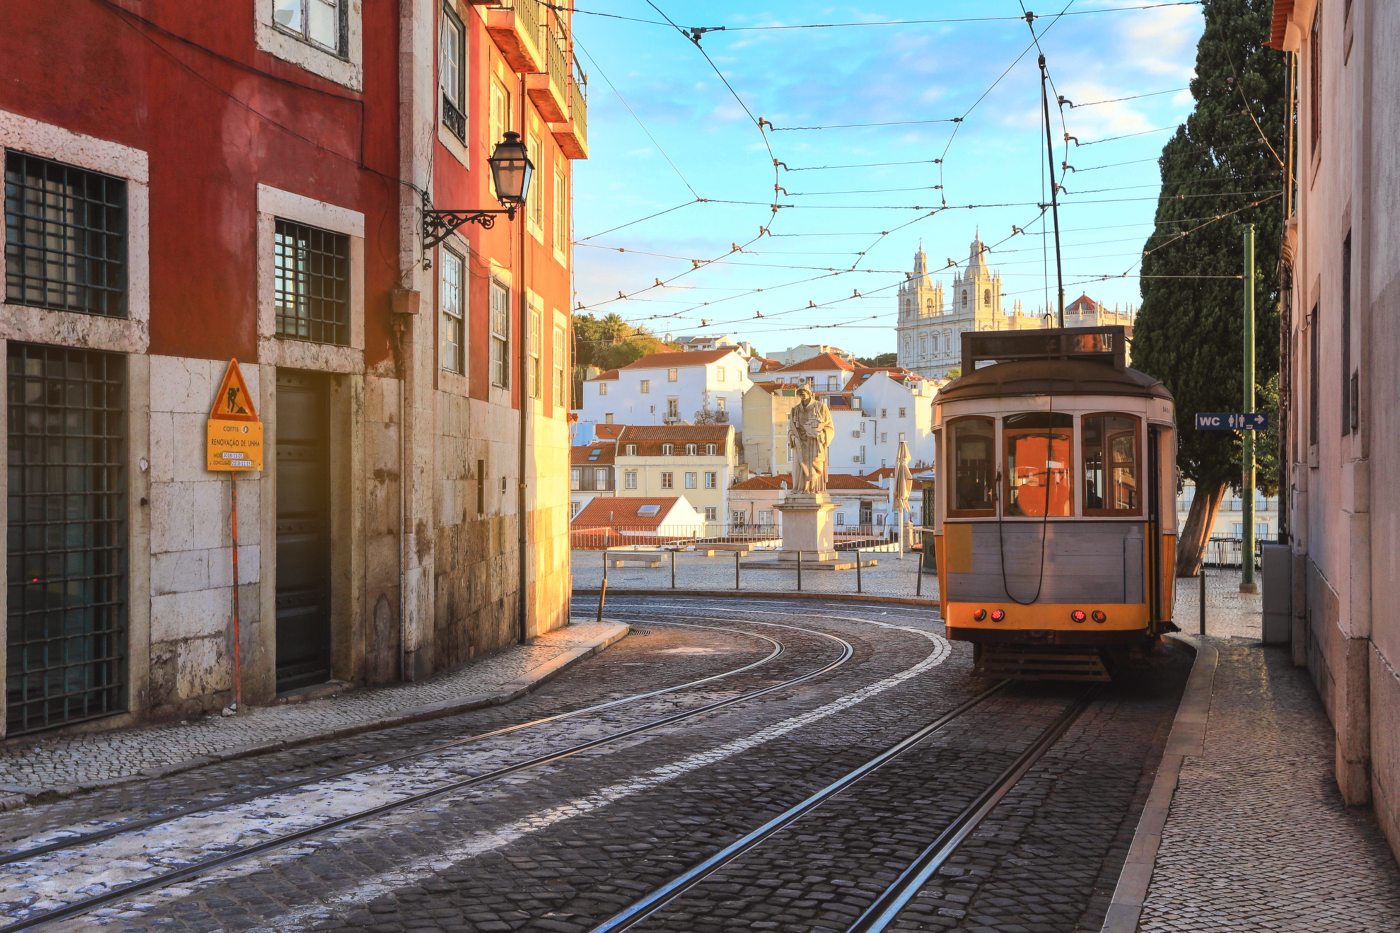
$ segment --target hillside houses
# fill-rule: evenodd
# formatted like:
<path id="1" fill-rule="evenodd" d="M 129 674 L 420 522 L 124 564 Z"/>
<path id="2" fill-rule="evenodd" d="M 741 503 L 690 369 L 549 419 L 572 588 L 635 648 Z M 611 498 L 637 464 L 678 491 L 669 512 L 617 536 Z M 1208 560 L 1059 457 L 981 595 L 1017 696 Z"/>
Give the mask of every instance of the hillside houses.
<path id="1" fill-rule="evenodd" d="M 597 495 L 625 498 L 682 497 L 699 515 L 709 534 L 725 534 L 726 527 L 763 525 L 792 466 L 787 437 L 789 413 L 798 401 L 797 388 L 805 384 L 830 406 L 835 432 L 829 453 L 830 490 L 845 526 L 882 526 L 888 514 L 888 480 L 901 440 L 909 445 L 914 470 L 933 464 L 932 406 L 937 384 L 900 367 L 864 367 L 836 348 L 814 345 L 785 364 L 757 355 L 747 345 L 733 346 L 720 346 L 652 354 L 624 367 L 586 378 L 573 447 L 572 508 L 576 515 Z M 705 345 L 692 337 L 684 346 Z"/>

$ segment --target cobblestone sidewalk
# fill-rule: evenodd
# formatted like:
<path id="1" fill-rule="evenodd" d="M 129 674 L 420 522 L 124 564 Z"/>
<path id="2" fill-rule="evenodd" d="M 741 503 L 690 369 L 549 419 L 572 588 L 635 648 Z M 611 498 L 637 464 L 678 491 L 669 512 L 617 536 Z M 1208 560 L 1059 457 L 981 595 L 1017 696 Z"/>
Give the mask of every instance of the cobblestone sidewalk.
<path id="1" fill-rule="evenodd" d="M 1104 929 L 1113 933 L 1175 933 L 1179 931 L 1297 931 L 1305 933 L 1400 930 L 1400 870 L 1368 810 L 1344 807 L 1334 779 L 1332 729 L 1306 671 L 1293 667 L 1288 649 L 1260 645 L 1260 597 L 1238 594 L 1238 575 L 1207 583 L 1207 632 L 1158 775 Z M 1183 579 L 1176 619 L 1188 633 L 1196 631 L 1197 590 Z"/>
<path id="2" fill-rule="evenodd" d="M 586 622 L 538 636 L 528 644 L 503 650 L 446 674 L 416 683 L 356 690 L 331 698 L 265 707 L 251 707 L 234 717 L 213 716 L 138 728 L 40 738 L 0 748 L 0 809 L 12 808 L 39 794 L 62 794 L 181 771 L 204 764 L 282 748 L 313 740 L 329 739 L 509 701 L 534 688 L 543 681 L 623 637 L 629 628 L 623 624 Z"/>

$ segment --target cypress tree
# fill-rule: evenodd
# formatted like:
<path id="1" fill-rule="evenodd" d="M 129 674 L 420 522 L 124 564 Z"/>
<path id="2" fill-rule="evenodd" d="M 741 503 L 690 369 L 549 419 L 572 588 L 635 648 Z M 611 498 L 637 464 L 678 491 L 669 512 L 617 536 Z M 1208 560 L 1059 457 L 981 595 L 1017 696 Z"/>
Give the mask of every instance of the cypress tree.
<path id="1" fill-rule="evenodd" d="M 1191 83 L 1195 109 L 1164 147 L 1159 161 L 1162 181 L 1154 231 L 1144 246 L 1142 300 L 1135 324 L 1132 365 L 1161 379 L 1176 398 L 1179 474 L 1195 483 L 1196 493 L 1178 548 L 1177 575 L 1196 574 L 1226 487 L 1241 487 L 1241 439 L 1228 432 L 1197 432 L 1193 426 L 1196 411 L 1238 411 L 1242 403 L 1243 232 L 1246 224 L 1255 224 L 1256 379 L 1260 400 L 1267 400 L 1278 370 L 1279 254 L 1282 238 L 1282 199 L 1286 93 L 1283 57 L 1267 47 L 1273 0 L 1210 0 L 1204 3 L 1205 28 L 1197 49 L 1196 74 Z M 1259 474 L 1261 489 L 1272 490 L 1278 482 L 1276 458 L 1262 457 Z M 1255 443 L 1261 450 L 1278 441 L 1265 433 Z"/>

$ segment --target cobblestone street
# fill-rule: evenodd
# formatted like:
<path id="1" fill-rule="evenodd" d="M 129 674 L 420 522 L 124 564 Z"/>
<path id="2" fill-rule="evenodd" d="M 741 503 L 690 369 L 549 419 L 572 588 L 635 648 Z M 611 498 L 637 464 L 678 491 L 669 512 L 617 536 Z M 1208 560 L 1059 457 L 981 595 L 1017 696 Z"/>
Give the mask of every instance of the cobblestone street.
<path id="1" fill-rule="evenodd" d="M 947 643 L 930 609 L 842 602 L 718 604 L 691 597 L 615 598 L 607 615 L 632 626 L 632 635 L 513 703 L 187 770 L 0 815 L 0 837 L 13 855 L 0 868 L 0 900 L 8 917 L 23 924 L 87 897 L 86 912 L 51 916 L 57 928 L 584 930 L 598 924 L 955 708 L 977 701 L 898 757 L 640 921 L 649 929 L 844 929 L 955 816 L 1073 705 L 1083 687 L 1021 684 L 981 697 L 991 685 L 973 676 L 967 646 Z M 1098 693 L 935 874 L 900 923 L 911 928 L 1090 929 L 1101 923 L 1191 658 L 1179 649 L 1146 660 L 1132 680 Z"/>

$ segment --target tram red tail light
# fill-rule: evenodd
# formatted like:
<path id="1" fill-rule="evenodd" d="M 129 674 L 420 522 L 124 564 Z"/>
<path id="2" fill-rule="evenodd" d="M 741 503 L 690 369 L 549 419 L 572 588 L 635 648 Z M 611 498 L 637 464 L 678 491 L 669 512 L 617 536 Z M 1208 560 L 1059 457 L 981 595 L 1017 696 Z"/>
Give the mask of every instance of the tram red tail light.
<path id="1" fill-rule="evenodd" d="M 980 608 L 974 611 L 973 616 L 974 621 L 978 621 L 979 622 L 985 620 L 987 614 L 985 609 Z"/>
<path id="2" fill-rule="evenodd" d="M 1092 612 L 1092 617 L 1095 622 L 1101 624 L 1107 621 L 1107 614 L 1101 610 L 1096 610 Z"/>
<path id="3" fill-rule="evenodd" d="M 1006 614 L 1005 614 L 1004 610 L 998 609 L 994 609 L 990 614 L 992 622 L 1000 622 L 1004 620 Z"/>
<path id="4" fill-rule="evenodd" d="M 1072 611 L 1071 616 L 1072 620 L 1076 623 L 1082 623 L 1086 621 L 1087 617 L 1086 613 L 1082 610 L 1077 609 Z"/>

